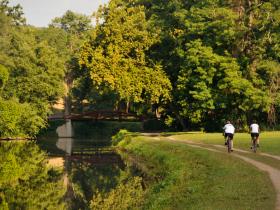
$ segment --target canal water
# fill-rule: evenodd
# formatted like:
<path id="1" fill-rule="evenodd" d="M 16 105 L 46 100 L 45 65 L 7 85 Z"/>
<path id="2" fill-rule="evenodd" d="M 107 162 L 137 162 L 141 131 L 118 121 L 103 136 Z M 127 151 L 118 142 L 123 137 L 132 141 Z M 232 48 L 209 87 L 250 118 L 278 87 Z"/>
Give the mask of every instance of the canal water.
<path id="1" fill-rule="evenodd" d="M 64 168 L 68 190 L 67 195 L 68 205 L 69 209 L 88 209 L 93 197 L 99 194 L 103 195 L 109 192 L 117 186 L 124 180 L 128 180 L 133 176 L 137 176 L 138 171 L 130 164 L 128 167 L 123 160 L 120 154 L 116 153 L 111 147 L 111 137 L 121 129 L 126 129 L 130 131 L 141 131 L 141 123 L 135 122 L 114 122 L 107 121 L 103 122 L 83 121 L 74 121 L 68 120 L 66 121 L 61 121 L 53 122 L 51 127 L 39 137 L 38 142 L 39 146 L 48 153 L 49 157 L 59 157 L 64 159 Z"/>

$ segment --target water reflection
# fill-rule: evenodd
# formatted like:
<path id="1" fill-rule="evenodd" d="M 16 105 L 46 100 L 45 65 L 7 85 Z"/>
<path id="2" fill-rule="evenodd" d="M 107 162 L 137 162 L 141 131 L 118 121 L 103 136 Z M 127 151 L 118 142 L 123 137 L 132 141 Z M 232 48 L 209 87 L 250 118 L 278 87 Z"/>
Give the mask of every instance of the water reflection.
<path id="1" fill-rule="evenodd" d="M 73 138 L 59 138 L 57 141 L 56 145 L 57 147 L 58 148 L 63 151 L 67 154 L 70 155 L 72 154 Z"/>
<path id="2" fill-rule="evenodd" d="M 128 122 L 102 122 L 96 123 L 88 121 L 79 122 L 69 120 L 50 130 L 44 137 L 40 137 L 38 143 L 43 149 L 47 150 L 50 155 L 55 156 L 62 156 L 65 160 L 64 165 L 65 169 L 65 184 L 68 190 L 66 197 L 68 205 L 68 209 L 89 209 L 89 204 L 93 197 L 99 193 L 104 194 L 108 193 L 109 191 L 134 175 L 134 172 L 132 173 L 131 167 L 126 167 L 120 155 L 117 154 L 111 149 L 110 144 L 111 136 L 117 133 L 119 129 L 126 129 L 132 131 L 139 131 L 141 128 L 141 124 Z"/>
<path id="3" fill-rule="evenodd" d="M 57 128 L 56 131 L 58 135 L 59 138 L 72 138 L 74 135 L 74 131 L 72 127 L 72 121 L 70 120 L 66 120 L 65 124 L 62 125 Z"/>
<path id="4" fill-rule="evenodd" d="M 72 121 L 70 120 L 66 120 L 65 124 L 64 124 L 60 126 L 56 129 L 56 132 L 58 136 L 58 139 L 56 144 L 57 148 L 58 148 L 65 152 L 66 154 L 71 155 L 72 153 L 73 141 L 74 131 L 72 127 Z"/>
<path id="5" fill-rule="evenodd" d="M 141 123 L 135 122 L 115 122 L 108 121 L 104 122 L 82 121 L 74 121 L 69 120 L 62 122 L 52 122 L 48 132 L 41 136 L 39 138 L 38 144 L 42 149 L 47 151 L 51 156 L 56 156 L 86 153 L 88 154 L 96 150 L 100 149 L 109 148 L 111 144 L 111 137 L 117 133 L 121 129 L 126 129 L 130 131 L 136 132 L 141 130 Z"/>

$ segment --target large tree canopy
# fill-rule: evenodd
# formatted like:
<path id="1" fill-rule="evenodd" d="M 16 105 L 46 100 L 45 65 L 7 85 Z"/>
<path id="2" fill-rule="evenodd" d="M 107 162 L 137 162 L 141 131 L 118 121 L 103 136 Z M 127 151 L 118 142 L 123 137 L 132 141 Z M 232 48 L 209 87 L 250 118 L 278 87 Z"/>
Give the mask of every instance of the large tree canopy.
<path id="1" fill-rule="evenodd" d="M 147 56 L 146 53 L 152 45 L 156 43 L 158 36 L 149 29 L 146 19 L 143 6 L 132 6 L 116 1 L 111 1 L 108 6 L 101 8 L 97 14 L 101 17 L 102 23 L 95 28 L 90 41 L 85 44 L 81 52 L 80 63 L 83 67 L 88 69 L 94 85 L 101 91 L 108 89 L 117 93 L 119 100 L 123 100 L 127 102 L 139 102 L 158 103 L 162 100 L 166 100 L 170 99 L 169 93 L 171 86 L 168 78 L 162 69 L 161 64 L 152 62 Z"/>
<path id="2" fill-rule="evenodd" d="M 55 48 L 49 44 L 46 40 L 38 38 L 36 28 L 29 26 L 15 24 L 14 20 L 22 16 L 13 16 L 8 12 L 10 8 L 7 1 L 2 1 L 1 4 L 0 16 L 2 17 L 0 23 L 0 65 L 0 78 L 1 82 L 0 89 L 1 113 L 1 129 L 1 137 L 20 136 L 34 136 L 46 125 L 47 117 L 50 112 L 50 105 L 56 102 L 57 99 L 62 96 L 63 92 L 64 63 L 61 61 Z"/>
<path id="3" fill-rule="evenodd" d="M 224 119 L 232 119 L 242 129 L 253 117 L 273 126 L 279 123 L 278 115 L 280 106 L 279 83 L 280 42 L 278 37 L 280 32 L 280 4 L 277 0 L 215 1 L 204 0 L 196 1 L 172 0 L 168 1 L 148 0 L 127 1 L 123 0 L 112 0 L 95 13 L 96 25 L 92 26 L 90 17 L 69 11 L 60 17 L 54 18 L 49 27 L 40 29 L 24 25 L 21 6 L 10 7 L 7 0 L 1 0 L 0 5 L 0 88 L 1 100 L 25 107 L 30 106 L 44 122 L 49 112 L 50 106 L 63 96 L 67 96 L 66 106 L 76 111 L 85 104 L 90 105 L 87 109 L 110 109 L 119 110 L 126 106 L 126 110 L 149 115 L 154 112 L 172 127 L 217 129 Z"/>
<path id="4" fill-rule="evenodd" d="M 163 69 L 169 77 L 173 87 L 171 105 L 166 112 L 180 122 L 182 126 L 200 125 L 204 126 L 212 118 L 219 124 L 226 118 L 246 124 L 249 119 L 256 118 L 262 119 L 266 115 L 269 122 L 275 123 L 279 112 L 278 93 L 279 47 L 279 40 L 276 33 L 279 37 L 279 3 L 273 0 L 267 1 L 258 0 L 254 1 L 249 0 L 245 1 L 210 1 L 206 0 L 196 1 L 170 0 L 172 1 L 136 0 L 135 5 L 145 5 L 145 12 L 151 25 L 160 28 L 160 39 L 149 53 L 152 59 L 162 63 Z"/>

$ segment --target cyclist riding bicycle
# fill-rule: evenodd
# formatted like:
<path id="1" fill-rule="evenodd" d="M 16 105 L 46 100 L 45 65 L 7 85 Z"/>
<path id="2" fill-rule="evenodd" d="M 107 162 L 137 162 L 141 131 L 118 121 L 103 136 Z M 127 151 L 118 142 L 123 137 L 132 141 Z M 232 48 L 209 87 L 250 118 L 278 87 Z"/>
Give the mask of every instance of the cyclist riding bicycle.
<path id="1" fill-rule="evenodd" d="M 259 137 L 260 129 L 258 124 L 257 124 L 256 120 L 253 120 L 252 124 L 250 125 L 251 141 L 251 142 L 253 146 L 253 141 L 255 137 L 257 142 L 257 147 L 259 147 Z M 252 150 L 252 145 L 251 148 Z"/>
<path id="2" fill-rule="evenodd" d="M 232 141 L 231 149 L 232 147 L 233 149 L 233 138 L 235 130 L 234 126 L 232 125 L 230 121 L 227 121 L 225 126 L 223 127 L 225 140 L 225 145 L 227 145 L 227 137 L 229 137 Z"/>

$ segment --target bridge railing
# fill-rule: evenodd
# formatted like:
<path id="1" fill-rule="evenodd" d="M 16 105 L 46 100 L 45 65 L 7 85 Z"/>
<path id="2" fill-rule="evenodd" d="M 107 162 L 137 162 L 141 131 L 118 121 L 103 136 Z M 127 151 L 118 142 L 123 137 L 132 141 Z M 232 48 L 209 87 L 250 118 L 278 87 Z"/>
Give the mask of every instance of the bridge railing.
<path id="1" fill-rule="evenodd" d="M 145 118 L 142 116 L 138 116 L 137 114 L 133 113 L 129 113 L 118 111 L 113 111 L 99 110 L 97 111 L 93 111 L 81 113 L 73 113 L 70 115 L 60 115 L 62 114 L 57 115 L 53 115 L 49 117 L 49 120 L 66 119 L 81 120 L 85 119 L 102 120 L 137 120 L 141 121 Z"/>

